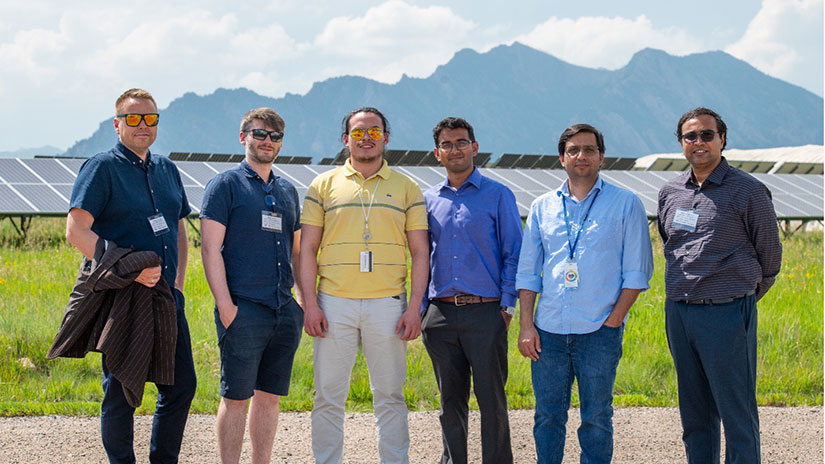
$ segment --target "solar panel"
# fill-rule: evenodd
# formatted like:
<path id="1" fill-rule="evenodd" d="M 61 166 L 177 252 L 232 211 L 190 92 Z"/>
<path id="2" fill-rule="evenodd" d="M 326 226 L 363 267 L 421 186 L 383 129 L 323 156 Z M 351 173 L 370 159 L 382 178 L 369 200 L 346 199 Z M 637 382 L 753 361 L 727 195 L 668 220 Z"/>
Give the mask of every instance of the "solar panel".
<path id="1" fill-rule="evenodd" d="M 497 161 L 494 166 L 496 168 L 512 168 L 518 160 L 522 155 L 516 154 L 505 153 Z"/>
<path id="2" fill-rule="evenodd" d="M 490 158 L 491 158 L 492 154 L 491 152 L 479 152 L 474 159 L 474 165 L 477 166 L 482 167 L 486 165 Z"/>
<path id="3" fill-rule="evenodd" d="M 542 155 L 524 154 L 517 160 L 513 166 L 513 168 L 529 169 L 533 167 L 540 159 Z"/>
<path id="4" fill-rule="evenodd" d="M 66 213 L 74 179 L 84 160 L 80 159 L 0 159 L 0 216 L 23 215 L 62 215 Z M 823 219 L 823 176 L 806 174 L 752 174 L 771 190 L 777 215 L 781 219 Z M 522 216 L 526 216 L 530 205 L 535 198 L 558 187 L 567 178 L 564 170 L 530 169 L 499 169 L 481 168 L 482 174 L 504 184 L 514 192 Z M 606 170 L 601 173 L 606 181 L 634 191 L 641 200 L 649 217 L 655 217 L 658 193 L 663 184 L 680 173 L 675 171 L 639 171 Z M 204 187 L 217 173 L 236 167 L 238 163 L 177 161 L 181 177 L 194 213 L 199 213 Z M 273 165 L 274 173 L 291 181 L 302 196 L 315 176 L 335 167 L 327 165 L 281 165 Z M 441 166 L 394 166 L 397 170 L 409 176 L 425 190 L 444 181 L 447 172 Z"/>

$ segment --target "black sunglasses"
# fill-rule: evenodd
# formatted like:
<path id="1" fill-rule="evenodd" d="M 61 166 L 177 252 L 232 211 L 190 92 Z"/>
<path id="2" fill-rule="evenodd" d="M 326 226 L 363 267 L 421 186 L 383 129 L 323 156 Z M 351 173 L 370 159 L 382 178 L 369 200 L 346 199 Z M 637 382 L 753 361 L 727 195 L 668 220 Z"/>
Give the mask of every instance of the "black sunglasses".
<path id="1" fill-rule="evenodd" d="M 718 132 L 713 130 L 703 130 L 698 133 L 694 131 L 689 132 L 682 135 L 682 139 L 688 142 L 695 143 L 700 137 L 703 142 L 709 142 L 713 140 Z"/>
<path id="2" fill-rule="evenodd" d="M 251 130 L 245 130 L 246 133 L 251 133 L 253 138 L 257 140 L 265 140 L 268 134 L 271 141 L 276 143 L 282 141 L 284 133 L 276 131 L 269 131 L 262 129 L 253 129 Z"/>

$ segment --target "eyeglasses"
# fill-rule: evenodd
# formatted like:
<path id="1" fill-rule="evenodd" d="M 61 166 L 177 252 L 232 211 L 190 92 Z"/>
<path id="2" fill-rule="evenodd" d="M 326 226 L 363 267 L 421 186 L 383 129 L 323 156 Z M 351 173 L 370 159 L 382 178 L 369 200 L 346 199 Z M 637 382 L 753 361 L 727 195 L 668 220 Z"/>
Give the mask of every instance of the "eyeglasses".
<path id="1" fill-rule="evenodd" d="M 268 134 L 271 141 L 276 143 L 282 141 L 284 134 L 278 131 L 269 131 L 262 129 L 253 129 L 251 130 L 245 130 L 244 133 L 251 133 L 253 138 L 261 141 L 265 140 Z"/>
<path id="2" fill-rule="evenodd" d="M 573 157 L 583 154 L 587 157 L 591 157 L 595 156 L 599 154 L 599 148 L 594 145 L 590 145 L 580 146 L 573 145 L 566 147 L 565 152 L 568 156 Z"/>
<path id="3" fill-rule="evenodd" d="M 361 140 L 364 136 L 366 132 L 372 140 L 379 140 L 383 137 L 384 131 L 377 127 L 372 127 L 368 129 L 358 128 L 352 129 L 349 134 L 352 140 L 357 141 Z"/>
<path id="4" fill-rule="evenodd" d="M 689 132 L 682 135 L 682 140 L 691 143 L 695 143 L 700 137 L 703 142 L 709 142 L 713 140 L 718 132 L 713 130 L 703 130 L 698 133 L 694 131 Z"/>
<path id="5" fill-rule="evenodd" d="M 159 113 L 150 113 L 148 114 L 118 114 L 117 117 L 120 118 L 124 118 L 127 126 L 132 127 L 138 127 L 142 119 L 148 127 L 152 127 L 156 126 L 159 121 Z"/>
<path id="6" fill-rule="evenodd" d="M 450 142 L 443 142 L 438 145 L 438 148 L 442 151 L 446 153 L 450 153 L 454 148 L 458 150 L 462 150 L 466 148 L 472 144 L 472 142 L 465 139 L 461 139 L 454 143 Z"/>

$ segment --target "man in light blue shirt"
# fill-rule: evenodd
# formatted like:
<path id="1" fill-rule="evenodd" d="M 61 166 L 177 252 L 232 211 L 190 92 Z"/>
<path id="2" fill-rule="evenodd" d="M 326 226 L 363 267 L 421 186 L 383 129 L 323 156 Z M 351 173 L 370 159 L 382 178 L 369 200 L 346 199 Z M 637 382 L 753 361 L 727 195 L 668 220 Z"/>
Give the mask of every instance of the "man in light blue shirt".
<path id="1" fill-rule="evenodd" d="M 603 136 L 595 127 L 578 123 L 562 132 L 558 145 L 560 160 L 569 178 L 556 190 L 543 195 L 532 203 L 525 227 L 516 280 L 520 303 L 519 352 L 532 361 L 532 380 L 536 402 L 534 435 L 539 463 L 562 463 L 567 417 L 573 380 L 577 379 L 581 406 L 581 425 L 578 430 L 582 463 L 609 463 L 612 458 L 612 392 L 616 371 L 622 352 L 622 336 L 627 313 L 641 291 L 646 290 L 653 271 L 651 244 L 647 220 L 641 201 L 631 192 L 605 182 L 598 174 L 605 150 Z M 534 316 L 533 311 L 537 293 L 541 294 Z"/>

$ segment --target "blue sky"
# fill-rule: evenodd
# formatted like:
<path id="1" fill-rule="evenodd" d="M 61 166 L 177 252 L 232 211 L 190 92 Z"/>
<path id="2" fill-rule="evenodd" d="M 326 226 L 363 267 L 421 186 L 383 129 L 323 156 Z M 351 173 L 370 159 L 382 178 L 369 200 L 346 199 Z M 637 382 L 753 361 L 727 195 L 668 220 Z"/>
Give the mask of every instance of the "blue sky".
<path id="1" fill-rule="evenodd" d="M 721 49 L 767 73 L 823 96 L 823 0 L 749 0 L 674 2 L 648 0 L 602 1 L 513 0 L 502 2 L 388 0 L 383 1 L 246 1 L 240 4 L 214 0 L 195 2 L 145 0 L 124 5 L 108 1 L 8 1 L 0 4 L 0 151 L 51 145 L 64 149 L 91 134 L 101 121 L 112 116 L 114 99 L 129 86 L 151 90 L 162 108 L 188 90 L 207 95 L 219 87 L 246 87 L 267 96 L 280 97 L 287 93 L 306 93 L 314 82 L 342 74 L 358 75 L 393 84 L 404 74 L 425 78 L 462 48 L 472 48 L 482 53 L 497 45 L 519 41 L 577 65 L 615 69 L 624 66 L 636 51 L 650 46 L 677 55 Z"/>

